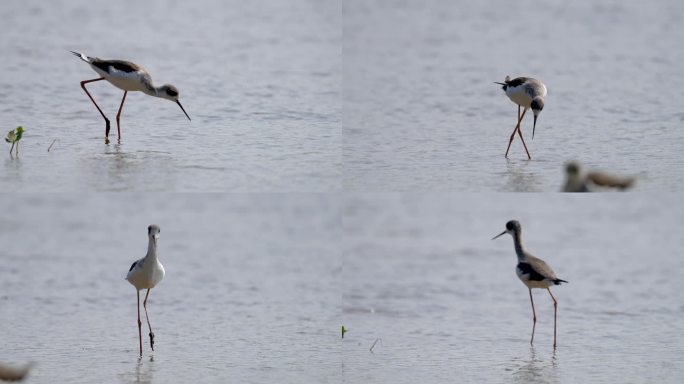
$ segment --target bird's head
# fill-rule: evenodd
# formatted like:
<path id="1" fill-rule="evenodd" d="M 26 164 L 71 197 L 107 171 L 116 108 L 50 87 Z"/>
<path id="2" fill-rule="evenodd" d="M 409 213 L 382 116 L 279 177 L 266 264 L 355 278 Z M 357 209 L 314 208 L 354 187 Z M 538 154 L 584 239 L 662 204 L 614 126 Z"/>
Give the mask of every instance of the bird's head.
<path id="1" fill-rule="evenodd" d="M 179 101 L 179 93 L 178 89 L 174 86 L 170 84 L 165 84 L 159 88 L 157 93 L 159 97 L 173 101 L 180 107 L 188 119 L 191 120 L 190 118 Z"/>
<path id="2" fill-rule="evenodd" d="M 534 138 L 534 134 L 536 126 L 536 123 L 538 116 L 543 109 L 544 107 L 544 102 L 543 98 L 538 96 L 533 99 L 531 103 L 531 108 L 533 112 L 534 116 L 533 130 L 533 134 L 532 138 Z"/>
<path id="3" fill-rule="evenodd" d="M 568 177 L 579 177 L 581 170 L 581 165 L 576 161 L 570 161 L 566 163 L 565 167 L 566 173 Z"/>
<path id="4" fill-rule="evenodd" d="M 148 236 L 155 242 L 155 246 L 160 236 L 160 229 L 159 225 L 155 224 L 151 224 L 153 225 L 148 226 Z"/>
<path id="5" fill-rule="evenodd" d="M 513 236 L 517 235 L 516 234 L 521 232 L 521 228 L 520 223 L 516 220 L 511 220 L 506 223 L 506 230 L 501 233 L 493 238 L 491 239 L 493 240 L 507 233 L 512 235 Z"/>
<path id="6" fill-rule="evenodd" d="M 506 91 L 508 86 L 508 82 L 510 81 L 510 76 L 507 75 L 504 81 L 504 83 L 498 82 L 493 82 L 496 84 L 502 85 L 502 89 L 505 91 Z"/>
<path id="7" fill-rule="evenodd" d="M 566 180 L 566 185 L 572 190 L 579 189 L 583 182 L 582 170 L 583 171 L 582 167 L 579 162 L 575 161 L 570 161 L 565 164 Z"/>

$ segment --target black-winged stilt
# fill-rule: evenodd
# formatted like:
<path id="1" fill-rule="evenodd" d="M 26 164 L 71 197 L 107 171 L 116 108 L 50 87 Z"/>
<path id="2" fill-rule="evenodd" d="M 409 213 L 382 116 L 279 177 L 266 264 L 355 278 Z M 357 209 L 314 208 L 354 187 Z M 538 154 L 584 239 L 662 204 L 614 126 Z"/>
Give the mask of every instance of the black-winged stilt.
<path id="1" fill-rule="evenodd" d="M 157 285 L 164 277 L 165 271 L 157 256 L 157 243 L 160 232 L 159 225 L 153 224 L 148 227 L 148 250 L 146 256 L 134 262 L 130 268 L 126 278 L 137 290 L 137 300 L 138 320 L 139 338 L 140 354 L 142 357 L 142 348 L 141 325 L 139 306 L 140 304 L 140 290 L 147 289 L 143 304 L 148 325 L 150 341 L 152 350 L 154 351 L 154 334 L 151 328 L 146 306 L 147 300 L 151 289 Z"/>
<path id="2" fill-rule="evenodd" d="M 87 56 L 81 53 L 69 51 L 79 58 L 90 65 L 93 70 L 98 73 L 101 77 L 94 79 L 81 81 L 81 86 L 105 120 L 106 124 L 106 129 L 105 133 L 107 142 L 110 128 L 110 122 L 88 91 L 85 86 L 85 84 L 102 80 L 106 80 L 118 88 L 124 90 L 124 94 L 116 117 L 118 136 L 118 140 L 121 141 L 120 121 L 120 117 L 123 105 L 128 91 L 140 91 L 152 96 L 167 99 L 176 102 L 190 121 L 190 118 L 179 101 L 179 91 L 175 86 L 168 84 L 157 86 L 153 85 L 151 76 L 145 69 L 129 61 L 117 60 L 104 60 Z"/>
<path id="3" fill-rule="evenodd" d="M 536 79 L 527 77 L 519 77 L 511 80 L 507 75 L 504 83 L 496 82 L 494 84 L 500 84 L 508 97 L 512 101 L 518 105 L 518 120 L 515 129 L 511 135 L 505 156 L 507 159 L 508 151 L 517 131 L 522 141 L 529 160 L 531 157 L 525 143 L 520 129 L 520 125 L 526 111 L 531 108 L 534 114 L 533 133 L 532 139 L 536 128 L 536 122 L 539 114 L 544 108 L 544 98 L 547 94 L 547 90 L 544 84 L 540 81 Z M 522 114 L 520 112 L 520 107 L 524 107 Z"/>
<path id="4" fill-rule="evenodd" d="M 556 330 L 557 302 L 550 290 L 549 287 L 553 285 L 559 285 L 562 283 L 567 283 L 567 281 L 557 278 L 553 270 L 542 260 L 535 257 L 525 250 L 521 237 L 521 226 L 519 222 L 515 220 L 511 220 L 506 223 L 506 230 L 492 239 L 493 240 L 507 233 L 513 237 L 515 250 L 518 260 L 516 271 L 518 278 L 528 287 L 533 313 L 533 328 L 530 343 L 533 343 L 536 320 L 536 315 L 532 295 L 531 288 L 545 288 L 550 294 L 554 304 L 554 349 L 556 346 Z"/>

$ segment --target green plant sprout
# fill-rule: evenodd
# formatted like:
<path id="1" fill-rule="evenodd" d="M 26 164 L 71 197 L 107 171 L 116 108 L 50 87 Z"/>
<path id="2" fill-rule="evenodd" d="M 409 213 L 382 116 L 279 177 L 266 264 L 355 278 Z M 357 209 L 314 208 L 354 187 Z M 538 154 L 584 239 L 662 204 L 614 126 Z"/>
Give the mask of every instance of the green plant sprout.
<path id="1" fill-rule="evenodd" d="M 347 330 L 343 324 L 341 328 L 341 333 L 342 339 L 343 339 L 346 332 L 348 332 L 348 328 Z"/>
<path id="2" fill-rule="evenodd" d="M 18 126 L 16 129 L 12 130 L 9 131 L 5 140 L 7 143 L 11 143 L 12 145 L 10 149 L 10 154 L 11 156 L 12 152 L 16 144 L 16 148 L 15 153 L 18 157 L 19 144 L 19 140 L 20 141 L 23 135 L 24 130 L 22 126 Z"/>

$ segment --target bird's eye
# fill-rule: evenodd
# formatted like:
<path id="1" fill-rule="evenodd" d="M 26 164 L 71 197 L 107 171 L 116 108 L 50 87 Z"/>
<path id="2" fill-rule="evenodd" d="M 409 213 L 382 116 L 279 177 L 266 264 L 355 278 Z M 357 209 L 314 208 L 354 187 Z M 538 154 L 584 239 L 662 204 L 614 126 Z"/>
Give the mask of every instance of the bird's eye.
<path id="1" fill-rule="evenodd" d="M 178 95 L 178 92 L 170 88 L 167 88 L 166 93 L 170 96 L 174 97 Z"/>

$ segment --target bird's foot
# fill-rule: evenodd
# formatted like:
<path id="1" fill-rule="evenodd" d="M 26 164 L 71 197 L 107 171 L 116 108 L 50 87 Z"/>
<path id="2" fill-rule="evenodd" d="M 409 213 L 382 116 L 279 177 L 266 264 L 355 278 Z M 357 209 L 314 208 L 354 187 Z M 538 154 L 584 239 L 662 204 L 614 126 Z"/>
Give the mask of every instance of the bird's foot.
<path id="1" fill-rule="evenodd" d="M 150 339 L 150 343 L 152 351 L 154 351 L 154 338 L 155 336 L 153 332 L 150 332 L 149 335 Z"/>
<path id="2" fill-rule="evenodd" d="M 105 133 L 107 143 L 109 141 L 108 137 L 110 130 L 110 122 L 105 116 L 106 126 Z"/>

